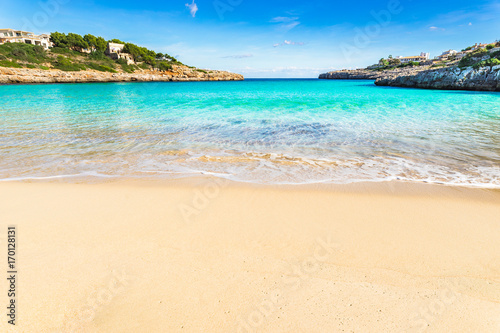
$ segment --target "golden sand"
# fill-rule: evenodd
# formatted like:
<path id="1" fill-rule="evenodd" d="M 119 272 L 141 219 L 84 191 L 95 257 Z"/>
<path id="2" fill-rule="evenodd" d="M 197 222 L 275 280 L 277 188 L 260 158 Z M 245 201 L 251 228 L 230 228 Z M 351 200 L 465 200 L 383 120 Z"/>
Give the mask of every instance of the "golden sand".
<path id="1" fill-rule="evenodd" d="M 0 331 L 15 332 L 500 332 L 500 194 L 494 191 L 394 183 L 342 186 L 291 186 L 273 187 L 235 184 L 208 178 L 202 178 L 156 184 L 115 183 L 110 184 L 0 183 L 0 232 L 2 239 L 0 266 L 6 272 L 6 225 L 16 225 L 18 232 L 18 316 L 16 327 L 7 326 L 6 314 L 2 315 Z M 1 278 L 0 293 L 7 307 L 7 281 Z"/>

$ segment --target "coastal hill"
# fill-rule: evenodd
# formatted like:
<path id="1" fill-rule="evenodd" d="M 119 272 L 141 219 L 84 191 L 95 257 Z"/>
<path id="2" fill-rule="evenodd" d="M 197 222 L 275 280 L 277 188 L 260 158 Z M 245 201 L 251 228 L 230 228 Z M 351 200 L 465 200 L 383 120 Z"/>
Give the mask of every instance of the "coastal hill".
<path id="1" fill-rule="evenodd" d="M 115 39 L 107 41 L 103 38 L 88 34 L 84 36 L 72 33 L 66 34 L 56 32 L 49 35 L 36 36 L 32 33 L 3 28 L 0 32 L 0 84 L 18 83 L 100 82 L 147 81 L 210 81 L 243 80 L 243 76 L 223 71 L 199 69 L 191 66 L 187 66 L 168 54 L 158 53 L 149 49 Z"/>
<path id="2" fill-rule="evenodd" d="M 375 84 L 379 86 L 389 86 L 431 89 L 500 91 L 500 41 L 489 44 L 478 44 L 468 47 L 460 52 L 449 50 L 431 60 L 428 54 L 423 53 L 419 56 L 394 58 L 390 56 L 386 59 L 381 59 L 378 64 L 363 69 L 335 71 L 319 75 L 319 79 L 366 79 L 375 80 Z"/>

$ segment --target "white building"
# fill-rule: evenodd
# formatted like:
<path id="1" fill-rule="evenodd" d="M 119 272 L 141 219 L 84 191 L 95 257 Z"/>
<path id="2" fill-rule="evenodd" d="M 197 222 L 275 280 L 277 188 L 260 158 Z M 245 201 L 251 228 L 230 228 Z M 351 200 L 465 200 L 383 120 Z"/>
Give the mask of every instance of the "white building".
<path id="1" fill-rule="evenodd" d="M 450 57 L 458 54 L 458 51 L 450 49 L 450 50 L 443 52 L 440 56 L 436 57 L 436 59 L 441 60 L 448 60 Z"/>
<path id="2" fill-rule="evenodd" d="M 105 53 L 107 55 L 113 59 L 117 60 L 118 59 L 122 59 L 126 60 L 129 65 L 135 63 L 133 59 L 132 55 L 123 52 L 124 44 L 108 42 L 107 47 Z"/>
<path id="3" fill-rule="evenodd" d="M 420 62 L 424 61 L 429 60 L 430 55 L 431 54 L 422 52 L 419 56 L 413 56 L 405 57 L 399 56 L 395 58 L 398 59 L 401 61 L 402 65 L 403 64 L 411 62 Z"/>
<path id="4" fill-rule="evenodd" d="M 45 49 L 50 49 L 53 45 L 50 40 L 50 36 L 46 34 L 36 35 L 34 33 L 25 31 L 10 29 L 0 29 L 0 44 L 11 43 L 23 43 L 37 45 L 41 46 Z"/>

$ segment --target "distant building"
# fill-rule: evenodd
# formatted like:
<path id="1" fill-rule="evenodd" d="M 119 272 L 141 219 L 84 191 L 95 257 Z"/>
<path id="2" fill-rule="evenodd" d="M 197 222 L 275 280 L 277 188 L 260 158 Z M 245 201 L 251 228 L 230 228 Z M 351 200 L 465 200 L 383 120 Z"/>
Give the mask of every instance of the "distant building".
<path id="1" fill-rule="evenodd" d="M 111 58 L 116 60 L 119 59 L 125 59 L 127 62 L 127 64 L 134 64 L 134 62 L 133 58 L 130 54 L 122 52 L 125 46 L 124 44 L 108 42 L 107 47 L 105 53 Z"/>
<path id="2" fill-rule="evenodd" d="M 419 56 L 415 56 L 403 57 L 399 56 L 395 59 L 399 59 L 401 62 L 403 64 L 411 62 L 422 62 L 428 60 L 429 60 L 430 55 L 431 54 L 422 52 Z"/>
<path id="3" fill-rule="evenodd" d="M 50 40 L 50 36 L 46 34 L 36 35 L 34 33 L 25 31 L 10 29 L 0 29 L 0 44 L 11 43 L 23 43 L 42 46 L 45 50 L 50 48 L 54 45 Z"/>
<path id="4" fill-rule="evenodd" d="M 484 48 L 489 44 L 485 44 L 477 43 L 473 46 L 472 45 L 472 49 L 473 51 L 483 48 Z"/>
<path id="5" fill-rule="evenodd" d="M 450 49 L 450 50 L 443 52 L 440 56 L 436 57 L 436 59 L 441 60 L 448 60 L 449 58 L 458 54 L 458 51 Z"/>
<path id="6" fill-rule="evenodd" d="M 110 55 L 114 53 L 120 53 L 122 52 L 125 45 L 123 44 L 108 42 L 106 52 L 107 55 Z"/>

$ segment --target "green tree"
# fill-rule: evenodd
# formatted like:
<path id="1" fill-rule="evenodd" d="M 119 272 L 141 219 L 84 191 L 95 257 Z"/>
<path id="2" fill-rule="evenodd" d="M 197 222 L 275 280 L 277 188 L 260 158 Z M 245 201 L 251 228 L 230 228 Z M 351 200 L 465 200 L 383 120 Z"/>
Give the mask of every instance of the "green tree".
<path id="1" fill-rule="evenodd" d="M 163 59 L 164 58 L 164 54 L 162 53 L 157 53 L 155 57 L 157 59 Z"/>
<path id="2" fill-rule="evenodd" d="M 389 61 L 386 59 L 383 58 L 379 60 L 379 65 L 383 66 L 387 66 L 389 65 Z"/>
<path id="3" fill-rule="evenodd" d="M 161 62 L 159 62 L 157 68 L 161 71 L 167 71 L 172 69 L 172 65 L 167 63 L 168 62 L 163 61 Z"/>
<path id="4" fill-rule="evenodd" d="M 143 61 L 148 64 L 154 67 L 155 67 L 156 63 L 155 59 L 153 59 L 155 58 L 149 55 L 147 55 L 143 57 Z"/>
<path id="5" fill-rule="evenodd" d="M 89 45 L 84 39 L 81 35 L 76 34 L 72 33 L 68 33 L 67 38 L 67 43 L 69 47 L 75 50 L 82 51 L 80 50 L 85 49 L 89 48 Z"/>
<path id="6" fill-rule="evenodd" d="M 96 40 L 96 49 L 99 51 L 103 52 L 105 51 L 107 47 L 107 43 L 105 39 L 102 37 L 97 37 Z"/>
<path id="7" fill-rule="evenodd" d="M 53 43 L 55 47 L 67 47 L 67 37 L 64 33 L 54 32 L 52 34 L 51 32 L 50 39 L 52 43 Z"/>
<path id="8" fill-rule="evenodd" d="M 84 37 L 84 39 L 92 49 L 97 49 L 97 37 L 90 34 L 86 34 Z"/>
<path id="9" fill-rule="evenodd" d="M 141 51 L 139 47 L 137 45 L 130 43 L 126 43 L 123 49 L 123 52 L 131 54 L 135 61 L 137 62 L 142 61 Z"/>
<path id="10" fill-rule="evenodd" d="M 398 59 L 390 58 L 389 63 L 392 66 L 397 66 L 401 64 L 401 63 L 400 59 Z"/>
<path id="11" fill-rule="evenodd" d="M 112 43 L 125 44 L 124 42 L 118 39 L 111 39 L 113 40 L 108 41 Z"/>

